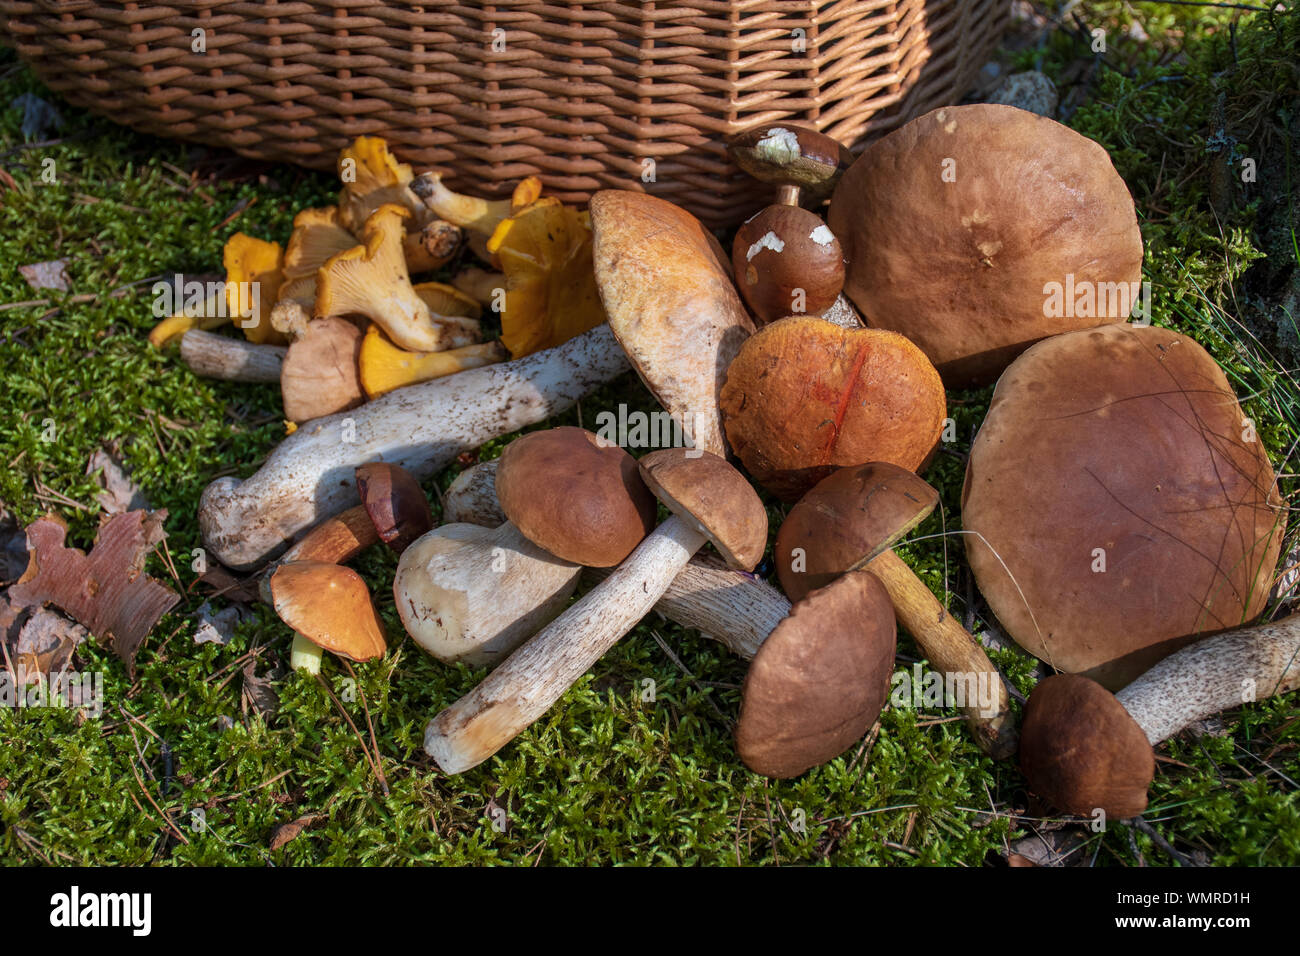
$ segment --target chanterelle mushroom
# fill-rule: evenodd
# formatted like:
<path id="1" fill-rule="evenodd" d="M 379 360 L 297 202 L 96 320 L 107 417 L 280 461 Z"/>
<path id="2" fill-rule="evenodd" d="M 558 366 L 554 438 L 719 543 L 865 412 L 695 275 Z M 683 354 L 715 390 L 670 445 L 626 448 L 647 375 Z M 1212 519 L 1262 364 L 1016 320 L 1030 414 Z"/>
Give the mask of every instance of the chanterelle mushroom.
<path id="1" fill-rule="evenodd" d="M 258 344 L 286 345 L 287 338 L 272 327 L 269 315 L 277 300 L 283 276 L 281 270 L 283 255 L 278 243 L 265 241 L 237 232 L 226 243 L 223 250 L 223 262 L 227 273 L 226 286 L 227 307 L 236 325 L 242 329 L 248 340 Z"/>
<path id="2" fill-rule="evenodd" d="M 404 207 L 385 203 L 368 218 L 363 232 L 365 244 L 332 256 L 318 272 L 315 313 L 320 317 L 360 314 L 379 324 L 397 346 L 417 351 L 436 351 L 446 347 L 445 331 L 434 322 L 427 306 L 412 287 L 402 250 L 403 223 L 410 215 Z"/>
<path id="3" fill-rule="evenodd" d="M 1083 673 L 1114 690 L 1195 635 L 1238 625 L 1259 615 L 1267 600 L 1282 543 L 1285 512 L 1270 463 L 1216 361 L 1192 339 L 1163 328 L 1113 325 L 1056 336 L 1031 347 L 1003 373 L 970 454 L 962 503 L 967 553 L 981 592 L 1012 639 L 1060 671 Z"/>
<path id="4" fill-rule="evenodd" d="M 829 208 L 828 224 L 843 246 L 848 263 L 845 290 L 871 326 L 899 331 L 921 347 L 950 387 L 989 383 L 1020 351 L 1046 336 L 1127 319 L 1141 275 L 1143 247 L 1131 196 L 1103 147 L 1055 121 L 1009 106 L 977 104 L 938 109 L 906 124 L 869 146 L 839 182 Z M 1091 291 L 1090 305 L 1055 309 L 1049 303 L 1049 288 L 1068 288 Z"/>

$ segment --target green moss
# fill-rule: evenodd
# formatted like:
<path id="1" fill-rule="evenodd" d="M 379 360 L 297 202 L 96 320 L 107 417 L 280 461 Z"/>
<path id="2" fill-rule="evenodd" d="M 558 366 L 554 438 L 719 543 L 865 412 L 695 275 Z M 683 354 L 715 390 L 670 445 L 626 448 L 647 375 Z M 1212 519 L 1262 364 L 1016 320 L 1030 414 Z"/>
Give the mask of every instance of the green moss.
<path id="1" fill-rule="evenodd" d="M 103 441 L 115 439 L 153 505 L 168 508 L 169 548 L 187 593 L 144 646 L 135 683 L 111 654 L 92 645 L 82 651 L 86 670 L 105 673 L 107 709 L 99 721 L 56 711 L 0 712 L 0 862 L 309 864 L 346 863 L 982 864 L 1022 830 L 1027 800 L 1018 770 L 980 755 L 952 711 L 887 710 L 867 744 L 794 781 L 765 781 L 737 761 L 730 736 L 745 668 L 713 643 L 652 616 L 604 658 L 544 719 L 487 764 L 456 778 L 443 777 L 421 750 L 427 718 L 476 684 L 482 672 L 438 665 L 403 638 L 390 593 L 394 557 L 376 550 L 358 562 L 396 646 L 386 659 L 349 670 L 327 656 L 320 681 L 285 672 L 291 633 L 262 607 L 226 647 L 193 644 L 190 550 L 199 546 L 194 506 L 203 487 L 220 473 L 248 474 L 283 435 L 277 390 L 200 380 L 143 341 L 154 320 L 148 282 L 113 298 L 108 292 L 158 275 L 220 273 L 222 242 L 235 229 L 283 242 L 296 209 L 330 200 L 330 178 L 279 166 L 236 165 L 189 146 L 138 136 L 71 109 L 55 146 L 23 144 L 17 110 L 1 108 L 22 91 L 46 95 L 29 73 L 0 51 L 0 162 L 18 188 L 0 192 L 0 305 L 47 298 L 48 304 L 0 310 L 0 368 L 8 413 L 0 419 L 0 498 L 23 522 L 52 509 L 71 522 L 73 541 L 89 546 L 97 521 L 87 459 Z M 1290 193 L 1241 188 L 1215 216 L 1211 168 L 1221 159 L 1257 155 L 1296 172 L 1283 91 L 1295 88 L 1296 18 L 1249 17 L 1230 33 L 1231 11 L 1152 4 L 1074 5 L 1083 23 L 1107 29 L 1109 66 L 1099 67 L 1072 125 L 1105 144 L 1138 200 L 1158 320 L 1197 337 L 1225 364 L 1278 465 L 1300 436 L 1294 379 L 1241 324 L 1240 290 L 1282 229 Z M 1227 718 L 1228 736 L 1179 739 L 1164 749 L 1148 818 L 1177 847 L 1221 863 L 1300 863 L 1300 729 L 1294 699 L 1257 704 Z M 943 503 L 901 553 L 958 615 L 973 613 L 958 513 L 965 453 L 987 407 L 989 389 L 949 396 L 958 435 L 928 473 Z M 1084 849 L 1101 863 L 1169 862 L 1147 836 L 1113 826 Z M 627 375 L 554 423 L 591 423 L 602 408 L 656 406 L 634 377 Z M 1018 58 L 1061 79 L 1086 51 L 1080 37 L 1061 32 Z M 33 293 L 18 273 L 18 265 L 67 256 L 71 293 Z M 272 676 L 280 707 L 265 718 L 244 708 L 242 670 L 251 663 L 257 676 Z M 1032 688 L 1032 663 L 1013 650 L 993 654 L 1021 694 Z M 274 852 L 268 848 L 277 825 L 318 814 L 302 835 Z M 46 158 L 54 158 L 58 183 L 39 180 Z M 508 436 L 485 444 L 480 457 L 497 457 Z M 691 672 L 686 674 L 658 647 L 656 633 Z M 1146 28 L 1146 42 L 1126 32 L 1135 15 Z M 902 634 L 900 668 L 918 654 Z M 372 772 L 367 753 L 378 756 L 386 786 Z M 150 572 L 167 580 L 165 562 L 153 559 Z M 455 466 L 428 483 L 445 489 Z M 88 507 L 60 504 L 43 487 Z"/>

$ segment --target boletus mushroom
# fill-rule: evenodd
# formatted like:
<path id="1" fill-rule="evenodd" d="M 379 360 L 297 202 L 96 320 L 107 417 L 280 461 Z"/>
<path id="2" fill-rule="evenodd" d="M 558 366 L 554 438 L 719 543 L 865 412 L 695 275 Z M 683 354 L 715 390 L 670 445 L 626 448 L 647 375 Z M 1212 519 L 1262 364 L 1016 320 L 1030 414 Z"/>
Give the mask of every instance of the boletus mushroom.
<path id="1" fill-rule="evenodd" d="M 937 672 L 957 676 L 969 696 L 958 702 L 979 748 L 998 759 L 1009 758 L 1016 750 L 1016 729 L 1002 677 L 977 640 L 948 611 L 891 547 L 929 515 L 939 501 L 937 492 L 915 474 L 884 461 L 839 469 L 814 486 L 791 510 L 779 529 L 774 548 L 774 561 L 782 586 L 792 601 L 798 602 L 815 589 L 824 588 L 839 576 L 863 568 L 874 573 L 887 592 L 897 619 L 911 634 Z"/>
<path id="2" fill-rule="evenodd" d="M 1085 674 L 1114 691 L 1195 636 L 1246 624 L 1264 609 L 1283 539 L 1285 510 L 1268 457 L 1215 360 L 1192 339 L 1164 328 L 1112 325 L 1055 336 L 1030 348 L 1003 373 L 970 454 L 961 502 L 967 552 L 979 588 L 1007 632 L 1020 646 L 1060 671 Z"/>
<path id="3" fill-rule="evenodd" d="M 796 601 L 789 616 L 776 626 L 756 654 L 745 677 L 741 710 L 735 733 L 738 753 L 745 764 L 756 773 L 775 778 L 792 778 L 843 753 L 871 727 L 883 708 L 893 668 L 896 646 L 896 626 L 888 594 L 873 573 L 855 570 Z"/>
<path id="4" fill-rule="evenodd" d="M 1019 352 L 1046 336 L 1127 319 L 1141 277 L 1142 241 L 1131 196 L 1102 146 L 1053 120 L 1009 106 L 976 104 L 939 109 L 913 120 L 870 145 L 840 180 L 829 207 L 828 224 L 843 245 L 848 264 L 844 289 L 871 326 L 902 332 L 926 353 L 950 388 L 990 382 Z"/>
<path id="5" fill-rule="evenodd" d="M 727 371 L 720 404 L 729 443 L 753 478 L 784 501 L 793 501 L 838 467 L 885 460 L 912 472 L 922 469 L 939 444 L 946 412 L 946 398 L 940 378 L 924 354 L 901 334 L 877 329 L 848 329 L 818 318 L 792 316 L 767 325 L 746 341 Z"/>
<path id="6" fill-rule="evenodd" d="M 1123 819 L 1141 814 L 1147 807 L 1147 792 L 1155 771 L 1152 747 L 1202 718 L 1240 705 L 1300 689 L 1300 615 L 1292 615 L 1278 622 L 1256 625 L 1205 638 L 1166 657 L 1115 695 L 1082 675 L 1056 675 L 1039 682 L 1030 697 L 1023 718 L 1020 763 L 1032 790 L 1060 810 L 1087 816 L 1101 808 L 1108 816 Z"/>
<path id="7" fill-rule="evenodd" d="M 754 128 L 733 138 L 727 148 L 736 165 L 758 180 L 778 187 L 777 202 L 749 218 L 738 230 L 733 243 L 732 262 L 736 282 L 750 308 L 762 323 L 794 314 L 822 315 L 836 302 L 845 279 L 844 257 L 839 241 L 821 217 L 799 205 L 801 198 L 825 198 L 852 161 L 851 153 L 837 141 L 815 130 L 778 122 Z"/>

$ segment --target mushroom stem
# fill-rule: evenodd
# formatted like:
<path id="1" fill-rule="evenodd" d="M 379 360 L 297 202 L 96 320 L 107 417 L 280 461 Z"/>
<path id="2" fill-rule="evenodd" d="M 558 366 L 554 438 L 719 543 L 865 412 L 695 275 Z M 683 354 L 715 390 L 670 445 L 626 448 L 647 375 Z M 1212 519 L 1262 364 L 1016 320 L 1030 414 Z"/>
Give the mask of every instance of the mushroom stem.
<path id="1" fill-rule="evenodd" d="M 295 631 L 291 646 L 289 666 L 292 671 L 304 671 L 310 675 L 316 675 L 320 673 L 323 654 L 323 648 L 306 638 L 300 633 Z"/>
<path id="2" fill-rule="evenodd" d="M 649 535 L 601 586 L 593 589 L 525 643 L 469 693 L 437 715 L 426 728 L 424 746 L 445 773 L 461 773 L 486 760 L 544 714 L 605 653 L 651 609 L 707 538 L 674 514 Z"/>
<path id="3" fill-rule="evenodd" d="M 1165 658 L 1115 695 L 1154 746 L 1191 724 L 1210 715 L 1258 699 L 1279 695 L 1300 688 L 1300 612 L 1276 622 L 1230 631 L 1198 641 Z"/>
<path id="4" fill-rule="evenodd" d="M 790 613 L 791 604 L 779 591 L 755 575 L 726 567 L 723 563 L 707 556 L 696 555 L 682 568 L 653 607 L 655 611 L 677 624 L 698 631 L 702 636 L 716 641 L 744 660 L 751 660 L 772 630 Z M 586 568 L 583 574 L 585 580 L 600 582 L 612 575 L 614 569 Z"/>
<path id="5" fill-rule="evenodd" d="M 434 215 L 443 220 L 485 235 L 490 235 L 497 225 L 511 214 L 511 199 L 489 200 L 454 192 L 443 184 L 439 173 L 427 172 L 415 178 L 410 185 L 411 189 Z"/>
<path id="6" fill-rule="evenodd" d="M 1001 675 L 977 641 L 943 606 L 928 588 L 892 550 L 886 550 L 865 565 L 883 584 L 893 604 L 897 621 L 912 635 L 935 669 L 946 674 L 974 675 L 978 689 L 987 688 L 991 696 L 983 701 L 967 701 L 962 709 L 975 740 L 983 751 L 996 759 L 1010 758 L 1017 750 L 1018 736 L 1007 693 Z"/>
<path id="7" fill-rule="evenodd" d="M 279 383 L 283 361 L 287 353 L 287 347 L 258 344 L 193 328 L 184 333 L 181 339 L 180 352 L 182 360 L 197 376 L 232 381 L 260 383 Z"/>
<path id="8" fill-rule="evenodd" d="M 470 370 L 394 391 L 357 409 L 318 419 L 287 438 L 269 457 L 260 470 L 244 481 L 229 477 L 217 479 L 204 490 L 198 515 L 204 544 L 212 555 L 229 567 L 246 570 L 262 564 L 298 532 L 357 502 L 355 485 L 341 478 L 361 463 L 382 460 L 400 464 L 422 480 L 459 455 L 493 438 L 560 413 L 591 391 L 627 370 L 627 359 L 605 324 L 559 346 L 518 360 Z"/>

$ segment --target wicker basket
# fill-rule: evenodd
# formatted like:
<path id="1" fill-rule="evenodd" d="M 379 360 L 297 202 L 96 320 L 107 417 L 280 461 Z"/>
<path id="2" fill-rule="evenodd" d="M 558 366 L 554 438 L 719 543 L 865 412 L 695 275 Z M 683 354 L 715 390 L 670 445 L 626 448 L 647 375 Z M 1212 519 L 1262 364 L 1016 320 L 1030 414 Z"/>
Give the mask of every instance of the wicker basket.
<path id="1" fill-rule="evenodd" d="M 434 0 L 415 6 L 374 0 L 199 0 L 165 3 L 114 3 L 91 0 L 0 0 L 0 29 L 46 83 L 70 101 L 142 131 L 230 148 L 248 156 L 332 169 L 339 149 L 358 134 L 382 134 L 401 158 L 421 168 L 440 168 L 454 187 L 499 196 L 521 177 L 537 173 L 552 194 L 578 202 L 600 187 L 643 188 L 686 206 L 714 226 L 734 224 L 752 209 L 762 194 L 726 161 L 724 137 L 757 124 L 785 119 L 811 125 L 851 145 L 962 95 L 1001 37 L 1009 9 L 1006 0 L 720 0 L 681 2 L 549 2 L 509 0 L 491 4 Z"/>

